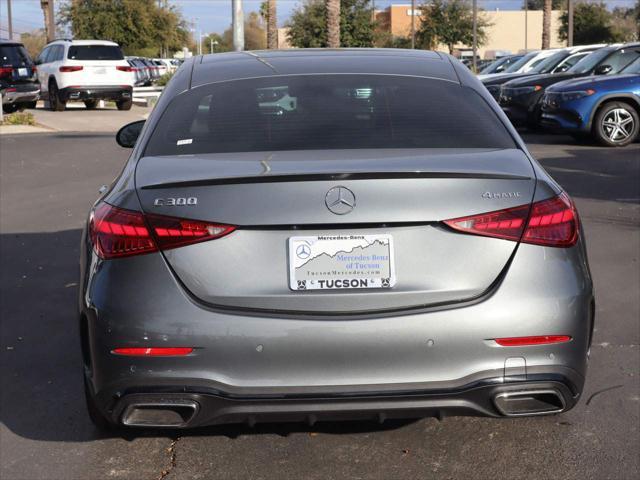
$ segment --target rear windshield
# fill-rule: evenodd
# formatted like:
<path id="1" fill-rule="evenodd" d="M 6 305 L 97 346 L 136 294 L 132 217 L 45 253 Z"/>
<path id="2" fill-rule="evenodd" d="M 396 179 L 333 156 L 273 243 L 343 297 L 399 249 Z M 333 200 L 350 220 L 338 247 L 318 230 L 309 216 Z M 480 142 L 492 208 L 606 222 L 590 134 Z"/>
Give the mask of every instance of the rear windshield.
<path id="1" fill-rule="evenodd" d="M 305 150 L 387 148 L 514 148 L 514 141 L 495 113 L 475 91 L 451 82 L 422 78 L 381 75 L 302 75 L 298 76 L 281 76 L 223 82 L 195 88 L 176 97 L 165 110 L 147 145 L 145 155 L 166 155 L 291 150 Z"/>
<path id="2" fill-rule="evenodd" d="M 79 60 L 121 60 L 125 58 L 119 46 L 103 45 L 74 45 L 69 48 L 68 55 L 68 59 Z"/>
<path id="3" fill-rule="evenodd" d="M 21 45 L 4 45 L 0 47 L 0 65 L 7 66 L 21 66 L 30 65 L 32 63 L 28 54 L 24 47 Z"/>

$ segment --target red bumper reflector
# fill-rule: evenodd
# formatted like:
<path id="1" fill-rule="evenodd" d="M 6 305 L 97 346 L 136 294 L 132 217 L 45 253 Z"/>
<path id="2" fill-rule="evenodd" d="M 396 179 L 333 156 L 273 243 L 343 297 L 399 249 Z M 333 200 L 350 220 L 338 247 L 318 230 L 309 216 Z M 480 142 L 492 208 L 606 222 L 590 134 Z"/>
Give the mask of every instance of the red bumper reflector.
<path id="1" fill-rule="evenodd" d="M 510 347 L 511 346 L 524 346 L 539 345 L 561 343 L 569 342 L 573 337 L 565 335 L 547 335 L 545 336 L 530 336 L 522 337 L 500 338 L 494 340 L 498 345 Z"/>
<path id="2" fill-rule="evenodd" d="M 128 348 L 117 348 L 111 351 L 113 354 L 129 356 L 183 356 L 191 354 L 193 352 L 193 348 L 189 347 L 132 347 Z"/>

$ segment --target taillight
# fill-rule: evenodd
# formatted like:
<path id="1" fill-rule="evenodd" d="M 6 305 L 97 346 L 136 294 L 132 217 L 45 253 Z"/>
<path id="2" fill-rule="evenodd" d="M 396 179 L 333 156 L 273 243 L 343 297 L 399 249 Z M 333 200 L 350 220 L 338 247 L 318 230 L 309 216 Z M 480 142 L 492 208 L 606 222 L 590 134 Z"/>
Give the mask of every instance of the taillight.
<path id="1" fill-rule="evenodd" d="M 127 72 L 132 72 L 133 70 L 131 66 L 116 66 L 116 69 L 120 71 Z"/>
<path id="2" fill-rule="evenodd" d="M 139 212 L 118 208 L 106 203 L 100 203 L 95 209 L 91 216 L 89 229 L 92 243 L 96 251 L 101 258 L 107 259 L 149 253 L 214 239 L 219 238 L 232 232 L 235 226 L 216 224 L 200 221 L 156 215 L 145 215 Z"/>
<path id="3" fill-rule="evenodd" d="M 185 356 L 191 354 L 194 349 L 190 347 L 130 347 L 128 348 L 117 348 L 111 351 L 114 354 L 128 356 Z"/>
<path id="4" fill-rule="evenodd" d="M 59 69 L 59 71 L 63 73 L 74 72 L 83 70 L 83 66 L 79 65 L 74 65 L 76 66 L 61 66 Z"/>
<path id="5" fill-rule="evenodd" d="M 543 336 L 510 337 L 508 338 L 497 338 L 493 340 L 500 346 L 512 347 L 515 346 L 525 346 L 542 345 L 569 342 L 573 337 L 566 335 L 545 335 Z"/>
<path id="6" fill-rule="evenodd" d="M 546 246 L 561 247 L 569 247 L 576 243 L 578 236 L 578 217 L 576 209 L 567 194 L 563 193 L 555 197 L 528 205 L 443 221 L 447 225 L 456 230 L 468 233 Z"/>
<path id="7" fill-rule="evenodd" d="M 13 69 L 12 67 L 0 67 L 0 78 L 7 77 L 12 75 Z"/>

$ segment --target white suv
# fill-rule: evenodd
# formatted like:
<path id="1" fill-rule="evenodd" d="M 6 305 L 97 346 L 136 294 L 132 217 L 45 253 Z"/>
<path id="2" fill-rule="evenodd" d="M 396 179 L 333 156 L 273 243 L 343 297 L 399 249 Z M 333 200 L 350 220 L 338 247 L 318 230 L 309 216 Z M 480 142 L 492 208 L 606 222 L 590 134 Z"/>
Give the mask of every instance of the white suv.
<path id="1" fill-rule="evenodd" d="M 119 110 L 129 110 L 132 105 L 132 91 L 135 80 L 135 72 L 124 57 L 118 44 L 109 41 L 91 40 L 57 40 L 48 44 L 35 60 L 41 85 L 41 97 L 49 100 L 50 108 L 55 111 L 64 111 L 67 101 L 83 101 L 88 109 L 96 108 L 98 100 L 114 100 Z"/>

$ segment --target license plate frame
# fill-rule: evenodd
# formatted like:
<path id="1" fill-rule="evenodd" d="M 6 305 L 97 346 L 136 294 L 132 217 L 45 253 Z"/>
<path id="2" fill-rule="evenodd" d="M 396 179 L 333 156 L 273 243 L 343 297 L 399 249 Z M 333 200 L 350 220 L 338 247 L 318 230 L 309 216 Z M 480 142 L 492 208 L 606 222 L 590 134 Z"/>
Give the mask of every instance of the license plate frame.
<path id="1" fill-rule="evenodd" d="M 351 290 L 392 289 L 396 283 L 394 247 L 392 234 L 332 234 L 330 235 L 313 235 L 289 237 L 288 245 L 289 288 L 294 291 L 326 290 Z"/>

